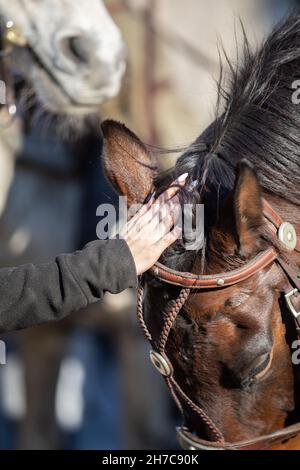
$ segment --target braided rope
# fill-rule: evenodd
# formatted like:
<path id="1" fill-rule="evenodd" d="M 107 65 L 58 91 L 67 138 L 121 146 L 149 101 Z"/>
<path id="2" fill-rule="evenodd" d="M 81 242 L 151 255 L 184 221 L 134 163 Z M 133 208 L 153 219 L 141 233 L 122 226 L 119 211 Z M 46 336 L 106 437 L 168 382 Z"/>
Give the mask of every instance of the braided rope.
<path id="1" fill-rule="evenodd" d="M 190 288 L 186 288 L 181 290 L 179 297 L 177 299 L 166 316 L 166 320 L 163 327 L 159 341 L 159 352 L 164 354 L 166 345 L 169 335 L 173 325 L 181 309 L 185 303 L 190 293 Z"/>
<path id="2" fill-rule="evenodd" d="M 215 425 L 202 408 L 198 407 L 184 392 L 173 378 L 170 379 L 171 385 L 175 387 L 179 394 L 182 398 L 195 413 L 199 416 L 212 432 L 218 442 L 224 442 L 224 438 L 221 432 Z"/>
<path id="3" fill-rule="evenodd" d="M 177 396 L 171 383 L 171 382 L 170 378 L 166 377 L 165 376 L 165 381 L 171 394 L 174 401 L 182 415 L 184 414 L 182 406 L 180 401 Z"/>
<path id="4" fill-rule="evenodd" d="M 198 415 L 209 428 L 216 439 L 217 442 L 225 442 L 222 434 L 205 412 L 190 399 L 184 392 L 172 376 L 170 377 L 164 377 L 170 392 L 177 406 L 182 414 L 184 414 L 180 400 L 175 392 L 176 389 L 181 398 L 190 408 L 194 412 Z M 175 321 L 181 309 L 185 303 L 190 293 L 191 289 L 187 288 L 183 288 L 178 297 L 170 309 L 165 315 L 166 319 L 163 328 L 159 341 L 159 346 L 158 348 L 159 352 L 165 356 L 165 350 L 169 335 Z M 145 322 L 143 312 L 143 305 L 144 289 L 142 285 L 140 285 L 137 291 L 137 316 L 145 337 L 152 345 L 153 341 L 152 337 Z"/>
<path id="5" fill-rule="evenodd" d="M 144 289 L 142 285 L 140 285 L 137 291 L 137 316 L 145 337 L 151 344 L 152 342 L 152 337 L 148 329 L 144 319 L 143 310 L 143 303 Z"/>

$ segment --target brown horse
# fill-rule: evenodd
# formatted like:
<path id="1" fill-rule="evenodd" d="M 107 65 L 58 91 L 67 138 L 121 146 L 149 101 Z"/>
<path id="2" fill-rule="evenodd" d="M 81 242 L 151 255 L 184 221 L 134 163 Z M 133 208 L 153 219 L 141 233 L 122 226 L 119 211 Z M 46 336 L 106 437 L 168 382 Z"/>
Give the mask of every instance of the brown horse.
<path id="1" fill-rule="evenodd" d="M 129 204 L 143 201 L 149 191 L 155 189 L 158 193 L 168 187 L 177 175 L 188 171 L 192 184 L 181 191 L 181 202 L 200 201 L 205 205 L 205 242 L 202 250 L 187 252 L 184 248 L 184 238 L 164 254 L 159 264 L 143 278 L 145 295 L 143 308 L 140 297 L 139 315 L 146 334 L 157 354 L 151 358 L 165 378 L 178 405 L 182 408 L 186 427 L 178 431 L 181 444 L 187 448 L 239 448 L 300 449 L 300 402 L 300 376 L 293 349 L 296 345 L 297 333 L 293 316 L 297 318 L 300 280 L 300 244 L 296 234 L 300 234 L 299 198 L 300 194 L 300 118 L 295 99 L 295 80 L 300 76 L 300 16 L 295 14 L 277 26 L 259 51 L 252 53 L 245 38 L 244 61 L 236 70 L 232 65 L 231 91 L 225 92 L 220 84 L 220 95 L 225 96 L 224 108 L 213 123 L 180 158 L 174 168 L 166 174 L 157 176 L 154 158 L 136 136 L 122 125 L 107 120 L 102 127 L 106 139 L 105 166 L 109 179 L 120 194 L 127 195 Z M 288 302 L 292 295 L 294 303 Z"/>

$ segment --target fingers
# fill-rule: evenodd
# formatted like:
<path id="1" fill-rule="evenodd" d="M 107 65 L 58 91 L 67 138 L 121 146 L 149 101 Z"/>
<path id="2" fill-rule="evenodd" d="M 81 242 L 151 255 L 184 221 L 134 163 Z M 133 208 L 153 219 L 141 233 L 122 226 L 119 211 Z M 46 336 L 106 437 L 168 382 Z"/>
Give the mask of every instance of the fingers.
<path id="1" fill-rule="evenodd" d="M 153 204 L 152 208 L 140 219 L 140 223 L 144 228 L 147 223 L 151 224 L 150 225 L 149 229 L 153 229 L 166 218 L 170 213 L 171 217 L 175 211 L 176 207 L 180 204 L 177 196 L 174 196 L 173 198 L 164 203 Z"/>
<path id="2" fill-rule="evenodd" d="M 169 232 L 157 242 L 146 249 L 145 248 L 142 256 L 140 249 L 136 255 L 135 253 L 135 247 L 130 242 L 128 243 L 135 261 L 137 273 L 141 274 L 151 268 L 160 257 L 164 251 L 180 237 L 181 233 L 181 229 L 178 227 Z"/>
<path id="3" fill-rule="evenodd" d="M 128 228 L 135 228 L 139 232 L 149 224 L 148 230 L 154 230 L 158 224 L 166 220 L 170 220 L 169 228 L 171 228 L 176 219 L 175 215 L 178 214 L 179 201 L 176 195 L 180 188 L 177 186 L 175 187 L 171 187 L 166 191 L 155 201 L 153 196 L 148 203 L 142 207 L 128 223 Z M 186 179 L 187 175 L 183 175 L 174 183 L 183 185 Z M 171 214 L 171 218 L 167 215 Z M 164 227 L 165 223 L 161 226 Z"/>
<path id="4" fill-rule="evenodd" d="M 142 225 L 147 223 L 158 214 L 161 209 L 162 205 L 170 201 L 185 184 L 186 180 L 188 176 L 188 172 L 178 177 L 171 185 L 168 189 L 155 200 L 154 193 L 148 195 L 149 199 L 148 202 L 143 205 L 131 219 L 128 223 L 128 227 L 131 227 L 135 225 L 137 221 Z"/>
<path id="5" fill-rule="evenodd" d="M 153 243 L 154 243 L 164 237 L 177 222 L 179 219 L 181 212 L 181 207 L 178 199 L 175 195 L 175 197 L 163 205 L 158 213 L 155 218 L 153 218 L 149 224 L 149 228 L 152 234 L 152 239 Z"/>
<path id="6" fill-rule="evenodd" d="M 177 227 L 170 232 L 169 232 L 164 236 L 154 245 L 155 250 L 154 258 L 159 259 L 163 252 L 171 245 L 181 236 L 182 232 L 181 228 Z"/>
<path id="7" fill-rule="evenodd" d="M 134 259 L 138 275 L 144 272 L 154 265 L 164 251 L 181 236 L 181 227 L 176 225 L 181 213 L 181 208 L 177 194 L 181 187 L 185 185 L 188 174 L 186 173 L 177 178 L 168 189 L 155 200 L 153 196 L 150 199 L 132 218 L 125 226 L 125 231 L 121 234 L 127 243 Z M 174 225 L 176 227 L 170 231 Z"/>
<path id="8" fill-rule="evenodd" d="M 168 233 L 170 230 L 176 223 L 181 213 L 181 207 L 177 196 L 174 196 L 172 199 L 162 205 L 156 205 L 152 207 L 152 211 L 146 214 L 138 220 L 133 230 L 138 234 L 141 239 L 149 240 L 151 243 L 155 243 Z"/>
<path id="9" fill-rule="evenodd" d="M 184 186 L 187 178 L 188 177 L 188 173 L 184 173 L 177 178 L 165 192 L 160 195 L 156 201 L 156 202 L 163 203 L 167 201 L 173 197 L 180 189 L 180 188 Z"/>

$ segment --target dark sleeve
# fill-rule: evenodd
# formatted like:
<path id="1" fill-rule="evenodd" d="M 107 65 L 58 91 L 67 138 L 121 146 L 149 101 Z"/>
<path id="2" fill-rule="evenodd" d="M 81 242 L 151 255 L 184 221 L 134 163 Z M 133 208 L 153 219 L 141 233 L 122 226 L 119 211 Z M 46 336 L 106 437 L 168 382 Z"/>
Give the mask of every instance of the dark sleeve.
<path id="1" fill-rule="evenodd" d="M 70 254 L 59 255 L 54 262 L 37 266 L 30 264 L 14 268 L 8 268 L 0 269 L 0 332 L 2 333 L 31 326 L 61 319 L 67 315 L 101 299 L 105 292 L 118 293 L 129 287 L 137 287 L 137 277 L 135 264 L 129 248 L 124 240 L 109 240 L 105 241 L 96 241 L 89 244 L 81 251 Z"/>

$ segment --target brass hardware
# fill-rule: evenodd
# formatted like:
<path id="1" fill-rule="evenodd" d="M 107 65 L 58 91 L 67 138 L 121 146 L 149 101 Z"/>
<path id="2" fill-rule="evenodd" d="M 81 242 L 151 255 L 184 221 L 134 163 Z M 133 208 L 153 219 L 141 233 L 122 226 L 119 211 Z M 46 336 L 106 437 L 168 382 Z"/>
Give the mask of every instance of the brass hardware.
<path id="1" fill-rule="evenodd" d="M 10 20 L 6 22 L 5 29 L 5 40 L 8 45 L 16 46 L 22 48 L 27 46 L 27 40 L 17 27 L 12 20 Z"/>

